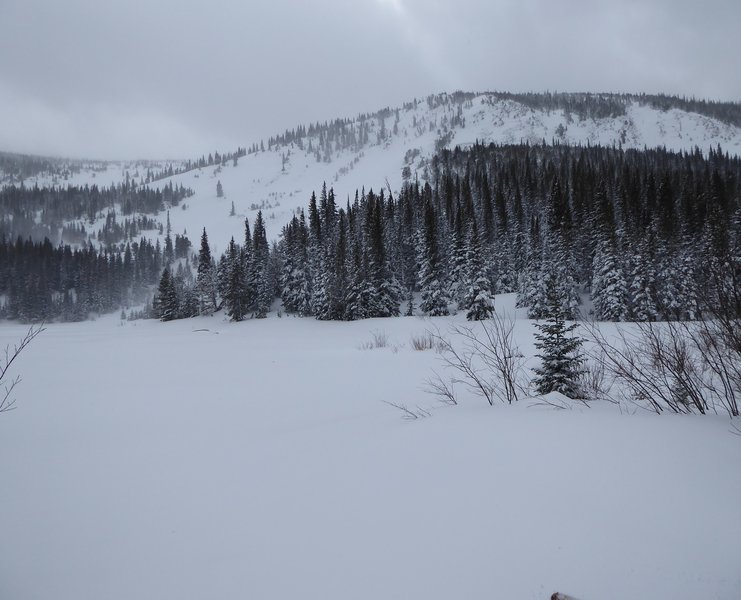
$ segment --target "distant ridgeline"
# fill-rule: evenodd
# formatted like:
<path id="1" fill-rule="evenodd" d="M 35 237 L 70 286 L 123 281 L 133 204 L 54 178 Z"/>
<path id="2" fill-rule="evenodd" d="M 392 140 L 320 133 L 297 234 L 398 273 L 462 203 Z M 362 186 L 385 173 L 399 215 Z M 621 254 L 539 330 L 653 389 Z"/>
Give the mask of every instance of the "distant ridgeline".
<path id="1" fill-rule="evenodd" d="M 147 160 L 125 161 L 96 161 L 27 155 L 0 151 L 0 186 L 21 185 L 29 179 L 45 175 L 56 183 L 65 182 L 72 176 L 86 170 L 96 173 L 105 172 L 110 165 L 121 166 L 123 171 L 121 178 L 126 180 L 127 185 L 138 184 L 142 185 L 200 168 L 217 165 L 223 165 L 230 161 L 236 163 L 240 157 L 247 155 L 246 149 L 239 147 L 235 151 L 221 153 L 217 151 L 193 160 L 177 161 L 151 161 Z"/>
<path id="2" fill-rule="evenodd" d="M 422 101 L 416 100 L 406 103 L 399 109 L 384 108 L 374 113 L 363 113 L 352 119 L 337 119 L 321 123 L 297 126 L 258 144 L 254 144 L 248 149 L 248 153 L 295 144 L 316 154 L 318 160 L 328 161 L 336 151 L 351 149 L 357 152 L 369 143 L 371 122 L 384 120 L 393 115 L 398 116 L 400 111 L 407 111 L 424 103 L 430 111 L 443 105 L 454 111 L 449 122 L 434 124 L 435 128 L 454 128 L 466 125 L 456 108 L 481 96 L 491 102 L 506 100 L 516 102 L 535 110 L 550 111 L 563 110 L 566 114 L 581 120 L 592 119 L 614 118 L 626 115 L 628 106 L 633 103 L 664 111 L 675 109 L 697 113 L 741 128 L 741 103 L 714 101 L 665 95 L 592 93 L 561 93 L 457 92 L 431 95 Z M 377 143 L 397 133 L 392 129 L 386 130 L 383 124 L 377 134 L 378 138 L 370 141 Z"/>
<path id="3" fill-rule="evenodd" d="M 431 184 L 408 184 L 396 199 L 370 191 L 339 207 L 331 189 L 311 198 L 307 213 L 296 215 L 284 229 L 280 242 L 269 250 L 260 213 L 252 234 L 248 224 L 244 244 L 232 243 L 215 268 L 204 230 L 196 280 L 184 286 L 186 303 L 173 290 L 173 275 L 165 272 L 154 305 L 155 315 L 166 320 L 223 307 L 233 320 L 266 315 L 274 298 L 281 297 L 284 311 L 324 319 L 348 320 L 409 314 L 445 315 L 451 310 L 471 310 L 473 304 L 496 293 L 517 292 L 520 305 L 534 318 L 546 317 L 548 280 L 554 281 L 565 313 L 575 316 L 582 292 L 592 295 L 595 319 L 608 320 L 692 319 L 719 298 L 736 297 L 735 313 L 741 312 L 738 290 L 741 286 L 741 159 L 728 157 L 718 148 L 707 155 L 594 147 L 507 145 L 477 145 L 467 150 L 442 151 L 432 159 Z"/>

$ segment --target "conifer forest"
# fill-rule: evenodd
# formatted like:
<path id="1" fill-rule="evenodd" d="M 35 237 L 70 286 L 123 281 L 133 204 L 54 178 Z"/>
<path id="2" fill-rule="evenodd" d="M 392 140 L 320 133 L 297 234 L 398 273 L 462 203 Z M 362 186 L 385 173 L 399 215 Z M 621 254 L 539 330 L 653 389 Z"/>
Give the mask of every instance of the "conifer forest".
<path id="1" fill-rule="evenodd" d="M 153 284 L 158 287 L 150 310 L 164 320 L 207 314 L 223 308 L 232 320 L 265 316 L 277 298 L 285 312 L 325 320 L 351 320 L 407 314 L 441 315 L 464 310 L 473 319 L 484 318 L 495 294 L 517 292 L 518 302 L 532 318 L 546 317 L 546 282 L 556 280 L 558 297 L 568 319 L 584 313 L 584 300 L 590 300 L 591 316 L 600 321 L 692 320 L 710 307 L 723 289 L 738 287 L 741 238 L 741 160 L 715 148 L 709 154 L 597 147 L 477 144 L 467 149 L 440 150 L 431 161 L 429 182 L 408 182 L 396 197 L 384 189 L 364 189 L 342 202 L 326 184 L 285 226 L 278 242 L 269 245 L 260 211 L 251 225 L 246 219 L 243 239 L 233 240 L 221 257 L 212 256 L 204 229 L 197 255 L 185 234 L 172 237 L 169 226 L 163 249 L 146 238 L 146 230 L 163 226 L 153 219 L 125 217 L 135 210 L 150 214 L 179 204 L 189 190 L 165 186 L 163 192 L 132 188 L 30 189 L 10 187 L 0 192 L 0 200 L 6 212 L 0 249 L 0 293 L 8 296 L 2 316 L 29 321 L 55 319 L 78 320 L 92 313 L 123 309 L 150 296 Z M 67 218 L 93 214 L 110 205 L 99 248 L 69 246 L 79 232 L 59 225 Z M 116 216 L 113 199 L 120 201 L 124 214 Z M 42 243 L 30 240 L 40 232 L 47 238 Z"/>

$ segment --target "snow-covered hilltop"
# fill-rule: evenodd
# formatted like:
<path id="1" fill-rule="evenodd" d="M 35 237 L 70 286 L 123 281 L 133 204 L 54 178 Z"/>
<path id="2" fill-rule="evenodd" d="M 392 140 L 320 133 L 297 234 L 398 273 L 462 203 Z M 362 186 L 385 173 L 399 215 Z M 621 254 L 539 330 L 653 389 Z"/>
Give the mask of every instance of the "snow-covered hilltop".
<path id="1" fill-rule="evenodd" d="M 666 97 L 602 94 L 554 94 L 459 93 L 437 95 L 350 119 L 294 128 L 272 138 L 251 145 L 245 156 L 220 155 L 199 161 L 172 161 L 92 162 L 49 159 L 50 166 L 43 165 L 22 180 L 26 186 L 108 185 L 128 181 L 158 189 L 171 184 L 194 190 L 194 195 L 169 211 L 173 232 L 186 232 L 194 240 L 204 226 L 217 253 L 224 250 L 230 238 L 242 239 L 245 217 L 253 222 L 258 210 L 263 210 L 268 237 L 274 240 L 296 211 L 306 206 L 312 191 L 318 191 L 324 182 L 333 188 L 341 204 L 354 197 L 356 190 L 389 188 L 396 194 L 406 179 L 427 180 L 429 161 L 440 147 L 470 146 L 476 142 L 503 144 L 586 144 L 638 149 L 660 147 L 677 151 L 722 147 L 728 154 L 741 154 L 741 105 L 706 102 Z M 83 225 L 92 239 L 105 226 L 109 211 L 101 210 L 96 221 L 69 225 Z M 0 163 L 0 185 L 19 182 L 18 174 L 11 179 Z M 220 198 L 216 192 L 219 181 L 224 194 Z M 171 167 L 176 174 L 166 177 Z"/>
<path id="2" fill-rule="evenodd" d="M 528 143 L 532 144 L 551 143 L 616 146 L 639 149 L 662 146 L 675 151 L 720 147 L 732 154 L 741 154 L 741 127 L 709 116 L 676 108 L 665 110 L 641 103 L 637 97 L 622 98 L 617 106 L 624 106 L 624 114 L 609 116 L 588 116 L 575 110 L 539 108 L 493 94 L 443 95 L 409 103 L 398 109 L 386 109 L 374 114 L 291 131 L 253 146 L 247 155 L 234 162 L 194 170 L 153 184 L 159 186 L 172 181 L 194 190 L 195 194 L 185 202 L 188 208 L 171 212 L 173 231 L 197 232 L 204 226 L 219 250 L 223 250 L 231 236 L 241 240 L 244 217 L 253 221 L 258 209 L 263 211 L 269 238 L 275 238 L 297 209 L 305 207 L 312 192 L 319 190 L 324 182 L 333 187 L 340 202 L 353 198 L 356 190 L 371 187 L 377 191 L 388 186 L 397 193 L 405 178 L 424 180 L 429 174 L 426 168 L 439 147 L 469 146 L 476 142 L 504 144 Z M 594 111 L 614 109 L 596 95 L 584 97 L 593 99 Z M 223 198 L 217 198 L 217 184 L 220 180 L 224 193 Z"/>

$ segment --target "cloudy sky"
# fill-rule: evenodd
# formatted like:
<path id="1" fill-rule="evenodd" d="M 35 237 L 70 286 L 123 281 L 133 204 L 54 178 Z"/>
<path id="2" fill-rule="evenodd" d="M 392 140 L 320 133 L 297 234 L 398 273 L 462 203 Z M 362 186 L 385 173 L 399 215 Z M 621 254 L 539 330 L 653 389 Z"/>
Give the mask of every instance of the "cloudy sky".
<path id="1" fill-rule="evenodd" d="M 551 91 L 632 91 L 665 92 L 741 102 L 741 56 L 738 39 L 741 11 L 739 0 L 285 0 L 64 0 L 0 0 L 0 150 L 97 158 L 189 158 L 214 149 L 230 150 L 302 123 L 354 115 L 442 91 L 464 90 Z"/>

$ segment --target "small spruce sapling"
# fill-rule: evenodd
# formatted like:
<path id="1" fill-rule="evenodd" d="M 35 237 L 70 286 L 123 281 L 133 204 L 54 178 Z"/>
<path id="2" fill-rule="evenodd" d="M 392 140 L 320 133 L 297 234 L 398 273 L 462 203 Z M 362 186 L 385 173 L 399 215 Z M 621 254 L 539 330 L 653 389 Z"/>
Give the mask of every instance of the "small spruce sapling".
<path id="1" fill-rule="evenodd" d="M 536 341 L 535 346 L 542 353 L 535 355 L 543 361 L 540 367 L 534 369 L 536 376 L 533 380 L 536 392 L 542 395 L 555 391 L 573 399 L 583 398 L 580 381 L 584 372 L 582 366 L 585 361 L 580 351 L 584 340 L 572 334 L 578 326 L 577 322 L 567 326 L 565 322 L 565 313 L 558 296 L 555 274 L 549 273 L 546 282 L 546 295 L 549 311 L 545 322 L 535 324 L 540 333 L 535 334 Z"/>

